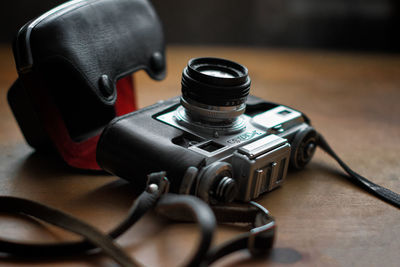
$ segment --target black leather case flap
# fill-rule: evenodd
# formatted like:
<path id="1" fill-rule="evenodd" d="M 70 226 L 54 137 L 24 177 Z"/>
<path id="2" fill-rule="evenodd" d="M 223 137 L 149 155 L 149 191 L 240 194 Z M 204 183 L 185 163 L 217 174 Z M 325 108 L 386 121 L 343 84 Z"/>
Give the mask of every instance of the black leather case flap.
<path id="1" fill-rule="evenodd" d="M 26 24 L 19 32 L 14 47 L 17 69 L 20 74 L 26 73 L 33 69 L 46 76 L 56 77 L 60 84 L 68 80 L 69 87 L 77 86 L 81 90 L 89 90 L 94 93 L 93 97 L 98 99 L 103 105 L 113 105 L 116 98 L 115 84 L 118 79 L 139 69 L 145 69 L 150 76 L 155 79 L 162 79 L 165 75 L 164 41 L 161 24 L 153 8 L 147 0 L 78 0 L 68 2 L 55 8 Z"/>

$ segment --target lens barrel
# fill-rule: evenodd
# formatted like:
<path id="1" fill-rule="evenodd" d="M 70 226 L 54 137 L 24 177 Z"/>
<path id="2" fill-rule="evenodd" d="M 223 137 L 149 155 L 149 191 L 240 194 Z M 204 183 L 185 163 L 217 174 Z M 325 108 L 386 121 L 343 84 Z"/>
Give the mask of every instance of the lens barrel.
<path id="1" fill-rule="evenodd" d="M 175 118 L 178 123 L 193 130 L 216 136 L 237 133 L 241 131 L 245 128 L 245 119 L 241 116 L 245 111 L 246 106 L 245 102 L 249 93 L 251 81 L 249 77 L 247 68 L 237 63 L 228 60 L 217 58 L 204 57 L 191 59 L 183 71 L 182 76 L 182 87 L 181 106 L 176 111 Z"/>
<path id="2" fill-rule="evenodd" d="M 201 58 L 194 58 L 189 61 L 187 67 L 183 70 L 182 79 L 182 95 L 185 100 L 190 103 L 193 102 L 205 105 L 225 107 L 230 106 L 237 106 L 243 104 L 246 100 L 249 93 L 251 81 L 249 77 L 247 68 L 237 63 L 225 59 L 206 57 Z"/>

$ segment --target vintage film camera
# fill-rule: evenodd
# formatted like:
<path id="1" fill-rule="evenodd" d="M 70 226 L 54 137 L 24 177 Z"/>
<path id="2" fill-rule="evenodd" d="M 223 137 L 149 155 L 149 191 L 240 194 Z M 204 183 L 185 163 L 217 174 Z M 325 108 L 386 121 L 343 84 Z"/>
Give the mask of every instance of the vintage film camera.
<path id="1" fill-rule="evenodd" d="M 228 60 L 217 58 L 196 58 L 190 60 L 182 75 L 182 96 L 167 100 L 115 119 L 107 126 L 101 135 L 97 149 L 97 161 L 102 168 L 135 184 L 144 185 L 146 174 L 156 171 L 165 170 L 171 183 L 171 191 L 186 194 L 193 194 L 210 203 L 235 201 L 249 201 L 281 185 L 285 180 L 289 166 L 298 169 L 303 168 L 313 156 L 316 146 L 316 131 L 311 127 L 308 118 L 300 112 L 286 106 L 265 101 L 249 94 L 251 82 L 246 67 Z"/>

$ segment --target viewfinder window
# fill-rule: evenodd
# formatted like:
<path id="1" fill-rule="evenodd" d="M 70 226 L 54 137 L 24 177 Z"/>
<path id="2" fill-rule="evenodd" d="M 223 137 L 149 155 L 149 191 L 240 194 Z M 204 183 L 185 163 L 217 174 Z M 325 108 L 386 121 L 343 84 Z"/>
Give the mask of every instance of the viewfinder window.
<path id="1" fill-rule="evenodd" d="M 286 115 L 291 113 L 291 111 L 285 109 L 283 110 L 278 112 L 278 114 L 282 115 Z"/>
<path id="2" fill-rule="evenodd" d="M 208 152 L 213 152 L 225 146 L 219 144 L 212 141 L 210 142 L 209 142 L 198 147 L 204 150 Z"/>

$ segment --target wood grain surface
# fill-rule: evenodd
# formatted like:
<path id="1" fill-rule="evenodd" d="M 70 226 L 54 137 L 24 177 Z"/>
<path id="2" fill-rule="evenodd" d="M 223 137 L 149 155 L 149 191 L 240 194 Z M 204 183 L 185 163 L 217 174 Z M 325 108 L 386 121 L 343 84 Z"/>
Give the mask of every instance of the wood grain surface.
<path id="1" fill-rule="evenodd" d="M 400 56 L 394 55 L 342 53 L 319 51 L 294 51 L 247 48 L 205 47 L 175 47 L 168 47 L 168 77 L 162 82 L 154 82 L 142 71 L 135 74 L 138 98 L 140 107 L 180 94 L 180 84 L 181 72 L 189 58 L 200 56 L 217 56 L 234 60 L 247 66 L 252 80 L 252 94 L 273 101 L 288 105 L 305 112 L 311 119 L 316 129 L 323 133 L 336 151 L 350 166 L 372 180 L 395 191 L 400 193 Z M 336 163 L 319 150 L 310 164 L 303 171 L 290 173 L 284 186 L 256 200 L 270 210 L 277 220 L 278 234 L 275 247 L 268 258 L 253 260 L 244 250 L 218 262 L 216 266 L 400 266 L 400 214 L 399 210 L 364 192 L 346 180 Z M 106 231 L 122 219 L 135 196 L 134 186 L 118 178 L 103 174 L 77 172 L 67 167 L 56 158 L 36 153 L 26 144 L 6 101 L 7 90 L 17 76 L 10 46 L 0 46 L 0 194 L 23 197 L 41 202 L 66 211 Z M 128 253 L 145 266 L 176 266 L 183 263 L 197 242 L 196 227 L 190 224 L 170 224 L 153 214 L 149 214 L 117 241 Z M 17 240 L 44 242 L 76 239 L 77 237 L 45 224 L 15 216 L 0 214 L 0 236 Z M 113 261 L 101 255 L 90 255 L 54 260 L 21 260 L 0 258 L 0 266 L 115 266 Z M 218 244 L 243 231 L 240 227 L 219 226 L 214 243 Z"/>

